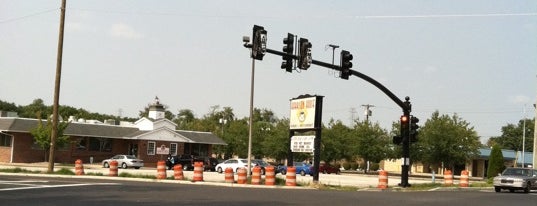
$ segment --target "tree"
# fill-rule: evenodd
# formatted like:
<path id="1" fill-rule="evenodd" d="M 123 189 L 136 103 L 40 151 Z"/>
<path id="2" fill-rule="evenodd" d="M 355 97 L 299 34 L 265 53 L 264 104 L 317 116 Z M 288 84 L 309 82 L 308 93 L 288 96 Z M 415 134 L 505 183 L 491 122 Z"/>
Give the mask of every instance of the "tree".
<path id="1" fill-rule="evenodd" d="M 506 149 L 518 151 L 522 151 L 523 140 L 524 132 L 524 118 L 518 122 L 518 125 L 511 124 L 501 127 L 502 135 L 497 137 L 492 137 L 488 140 L 487 145 L 490 146 L 497 144 L 503 149 Z M 526 119 L 525 127 L 526 131 L 525 146 L 524 150 L 528 152 L 533 152 L 533 142 L 535 119 L 531 120 L 532 119 Z"/>
<path id="2" fill-rule="evenodd" d="M 502 172 L 505 168 L 503 156 L 500 146 L 501 145 L 493 145 L 489 159 L 489 160 L 487 172 L 487 178 L 492 178 L 496 176 L 497 174 Z"/>
<path id="3" fill-rule="evenodd" d="M 328 162 L 339 159 L 345 159 L 350 160 L 355 156 L 355 152 L 356 138 L 353 137 L 352 129 L 343 124 L 343 122 L 339 120 L 330 119 L 328 126 L 323 128 L 322 134 L 321 151 L 321 160 L 324 160 Z"/>
<path id="4" fill-rule="evenodd" d="M 52 122 L 50 117 L 46 120 L 46 125 L 43 125 L 43 122 L 41 118 L 38 118 L 38 123 L 37 127 L 32 129 L 30 132 L 34 138 L 35 142 L 44 150 L 44 162 L 48 161 L 47 154 L 49 154 L 50 148 L 52 128 Z M 58 124 L 57 136 L 55 144 L 57 146 L 56 149 L 61 148 L 65 146 L 69 143 L 69 137 L 63 135 L 64 130 L 68 127 L 68 122 L 60 121 Z M 40 116 L 40 114 L 37 115 Z"/>
<path id="5" fill-rule="evenodd" d="M 368 120 L 363 122 L 359 122 L 355 125 L 353 134 L 357 139 L 355 150 L 357 155 L 364 159 L 365 162 L 370 161 L 376 163 L 387 158 L 391 150 L 390 145 L 391 139 L 386 131 L 382 129 L 378 123 L 372 124 Z"/>
<path id="6" fill-rule="evenodd" d="M 481 145 L 479 138 L 473 128 L 465 121 L 455 114 L 451 117 L 447 115 L 440 115 L 438 111 L 433 113 L 431 118 L 426 121 L 424 126 L 420 130 L 418 145 L 418 147 L 422 150 L 418 159 L 424 163 L 429 164 L 436 168 L 443 162 L 448 168 L 460 164 L 464 164 L 472 158 L 478 155 L 479 149 Z"/>
<path id="7" fill-rule="evenodd" d="M 22 107 L 19 116 L 25 118 L 33 118 L 37 115 L 39 114 L 38 118 L 47 118 L 48 115 L 52 114 L 52 106 L 48 106 L 44 105 L 44 103 L 42 99 L 35 99 L 31 104 Z"/>

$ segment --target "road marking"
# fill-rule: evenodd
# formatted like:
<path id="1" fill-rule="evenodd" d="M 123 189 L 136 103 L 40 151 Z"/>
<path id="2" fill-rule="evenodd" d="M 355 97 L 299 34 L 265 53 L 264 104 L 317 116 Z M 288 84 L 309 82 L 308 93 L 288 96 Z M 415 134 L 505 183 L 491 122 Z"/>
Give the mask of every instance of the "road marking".
<path id="1" fill-rule="evenodd" d="M 66 187 L 75 187 L 86 186 L 107 185 L 120 185 L 120 183 L 87 183 L 73 184 L 53 185 L 47 185 L 27 184 L 32 182 L 37 183 L 46 183 L 49 181 L 0 181 L 0 184 L 15 185 L 21 186 L 25 186 L 27 187 L 6 188 L 0 189 L 0 191 L 12 191 L 16 190 L 37 189 L 53 188 Z"/>

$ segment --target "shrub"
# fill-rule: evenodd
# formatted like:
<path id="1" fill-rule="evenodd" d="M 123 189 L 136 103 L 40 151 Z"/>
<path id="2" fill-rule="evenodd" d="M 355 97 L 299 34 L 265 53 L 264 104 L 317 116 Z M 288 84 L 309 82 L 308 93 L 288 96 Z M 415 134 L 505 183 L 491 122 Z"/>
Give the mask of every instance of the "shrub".
<path id="1" fill-rule="evenodd" d="M 489 159 L 487 174 L 487 178 L 492 178 L 496 176 L 497 174 L 502 172 L 505 168 L 503 155 L 501 149 L 499 145 L 494 145 L 492 148 L 491 153 Z"/>

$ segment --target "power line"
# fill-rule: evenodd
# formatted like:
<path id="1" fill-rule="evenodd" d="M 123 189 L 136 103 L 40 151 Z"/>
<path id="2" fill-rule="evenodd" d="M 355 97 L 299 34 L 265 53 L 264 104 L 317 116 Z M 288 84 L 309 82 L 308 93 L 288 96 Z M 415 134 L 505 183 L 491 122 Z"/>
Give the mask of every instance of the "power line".
<path id="1" fill-rule="evenodd" d="M 2 20 L 0 20 L 0 24 L 12 22 L 21 20 L 32 17 L 47 13 L 59 10 L 59 8 L 53 8 L 55 9 L 51 9 L 35 13 L 26 15 L 24 16 L 18 17 Z"/>

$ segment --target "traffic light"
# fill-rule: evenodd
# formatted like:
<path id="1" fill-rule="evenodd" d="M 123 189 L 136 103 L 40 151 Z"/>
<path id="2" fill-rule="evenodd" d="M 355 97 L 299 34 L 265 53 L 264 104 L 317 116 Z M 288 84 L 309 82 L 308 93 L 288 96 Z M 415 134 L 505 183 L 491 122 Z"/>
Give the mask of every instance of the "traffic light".
<path id="1" fill-rule="evenodd" d="M 340 60 L 341 65 L 340 65 L 342 70 L 341 70 L 340 74 L 340 78 L 348 80 L 349 76 L 351 75 L 351 71 L 350 70 L 352 67 L 353 66 L 351 61 L 353 58 L 352 54 L 349 52 L 345 50 L 342 50 L 340 54 L 340 56 L 341 62 Z"/>
<path id="2" fill-rule="evenodd" d="M 310 67 L 312 62 L 312 57 L 311 52 L 312 44 L 307 40 L 309 39 L 301 38 L 300 37 L 299 44 L 299 52 L 298 67 L 301 69 L 306 70 Z"/>
<path id="3" fill-rule="evenodd" d="M 392 142 L 393 140 L 393 144 L 400 145 L 402 143 L 402 139 L 401 136 L 394 136 Z"/>
<path id="4" fill-rule="evenodd" d="M 408 135 L 409 135 L 410 117 L 406 115 L 402 115 L 400 119 L 401 129 L 401 136 L 403 141 L 409 137 Z"/>
<path id="5" fill-rule="evenodd" d="M 419 120 L 417 117 L 411 116 L 410 121 L 410 133 L 409 138 L 410 136 L 410 142 L 417 142 L 418 138 L 418 131 L 416 130 L 420 127 L 416 124 L 420 121 Z"/>
<path id="6" fill-rule="evenodd" d="M 258 60 L 262 60 L 266 50 L 267 38 L 267 31 L 262 26 L 254 25 L 252 39 L 253 37 L 252 44 L 252 48 L 251 57 Z"/>
<path id="7" fill-rule="evenodd" d="M 292 56 L 294 51 L 294 35 L 290 33 L 288 33 L 286 38 L 284 38 L 283 43 L 284 43 L 283 52 L 284 52 L 288 55 L 286 56 L 282 56 L 283 61 L 281 67 L 281 68 L 286 70 L 288 72 L 292 72 L 293 68 L 293 60 Z"/>

